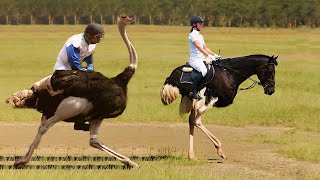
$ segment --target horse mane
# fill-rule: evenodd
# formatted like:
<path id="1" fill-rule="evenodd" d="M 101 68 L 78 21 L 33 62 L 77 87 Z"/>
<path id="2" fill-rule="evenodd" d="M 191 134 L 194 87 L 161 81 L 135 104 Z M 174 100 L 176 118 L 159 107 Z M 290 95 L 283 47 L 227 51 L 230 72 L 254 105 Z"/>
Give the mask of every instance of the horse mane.
<path id="1" fill-rule="evenodd" d="M 260 58 L 269 59 L 270 57 L 271 56 L 260 54 L 254 54 L 245 56 L 230 58 L 222 59 L 221 62 L 223 65 L 227 65 L 238 64 L 242 61 L 244 61 L 250 59 L 262 59 Z"/>

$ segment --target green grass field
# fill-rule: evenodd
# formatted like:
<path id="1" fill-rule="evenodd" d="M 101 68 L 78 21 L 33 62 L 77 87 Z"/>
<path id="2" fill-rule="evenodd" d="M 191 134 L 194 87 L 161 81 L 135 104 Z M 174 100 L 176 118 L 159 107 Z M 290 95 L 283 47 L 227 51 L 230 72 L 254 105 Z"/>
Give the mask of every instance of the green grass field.
<path id="1" fill-rule="evenodd" d="M 320 29 L 277 29 L 225 28 L 205 28 L 202 33 L 206 39 L 207 46 L 217 53 L 220 48 L 222 57 L 233 57 L 254 54 L 279 55 L 278 60 L 279 64 L 276 69 L 276 92 L 271 96 L 264 95 L 262 88 L 258 86 L 250 90 L 239 92 L 233 104 L 225 108 L 208 110 L 203 119 L 204 124 L 214 124 L 232 126 L 256 125 L 263 126 L 280 126 L 291 127 L 297 131 L 310 131 L 320 133 L 320 77 L 319 73 L 320 65 Z M 188 46 L 187 39 L 190 28 L 188 27 L 149 26 L 133 25 L 127 27 L 129 37 L 137 49 L 139 56 L 139 63 L 138 68 L 128 87 L 128 107 L 122 115 L 109 121 L 134 122 L 187 122 L 187 118 L 180 117 L 178 111 L 179 100 L 168 106 L 163 106 L 160 99 L 159 92 L 165 79 L 175 67 L 185 63 L 188 59 Z M 0 103 L 0 122 L 40 122 L 40 113 L 33 110 L 23 110 L 13 109 L 3 102 L 15 91 L 25 88 L 29 88 L 36 81 L 52 73 L 57 54 L 65 41 L 72 34 L 82 32 L 85 26 L 28 26 L 0 26 L 0 50 L 2 57 L 0 64 L 0 98 L 3 103 Z M 100 72 L 109 77 L 115 76 L 119 73 L 128 65 L 129 61 L 127 50 L 115 26 L 105 25 L 106 36 L 98 46 L 95 55 L 95 70 Z M 319 151 L 319 145 L 315 144 L 316 140 L 309 142 L 289 141 L 290 137 L 284 134 L 285 142 L 281 142 L 278 137 L 257 136 L 252 139 L 267 143 L 288 143 L 288 149 L 284 149 L 280 152 L 294 158 L 318 162 L 320 158 L 304 153 L 305 147 L 310 147 L 309 151 L 314 154 Z M 194 177 L 192 172 L 185 176 L 177 176 L 172 172 L 172 177 L 166 176 L 164 178 L 182 179 Z M 168 165 L 163 165 L 160 172 L 165 172 Z M 249 81 L 244 83 L 241 87 L 250 85 Z M 296 154 L 303 154 L 308 157 L 300 157 Z M 142 171 L 151 170 L 152 165 Z M 143 177 L 148 180 L 148 174 Z M 200 179 L 205 176 L 195 176 Z M 143 174 L 140 170 L 138 174 Z M 95 176 L 100 177 L 99 173 Z"/>
<path id="2" fill-rule="evenodd" d="M 217 53 L 220 48 L 222 57 L 233 57 L 259 53 L 269 55 L 279 55 L 279 65 L 276 70 L 276 93 L 271 96 L 264 95 L 261 86 L 247 91 L 240 91 L 231 106 L 221 109 L 212 109 L 206 114 L 204 119 L 205 123 L 240 126 L 251 124 L 273 126 L 279 125 L 291 127 L 302 130 L 320 131 L 320 124 L 318 120 L 320 116 L 320 77 L 318 73 L 320 65 L 320 31 L 316 29 L 259 29 L 205 28 L 203 33 L 208 46 Z M 165 79 L 175 67 L 185 63 L 188 58 L 188 49 L 187 38 L 189 27 L 145 26 L 128 26 L 128 33 L 139 54 L 139 64 L 135 75 L 129 84 L 129 99 L 128 106 L 124 114 L 114 120 L 129 122 L 145 122 L 164 121 L 173 122 L 180 121 L 186 123 L 186 119 L 180 118 L 178 114 L 179 99 L 169 106 L 163 106 L 160 100 L 159 91 Z M 28 88 L 35 82 L 51 73 L 55 62 L 56 56 L 66 39 L 71 35 L 82 31 L 85 26 L 2 26 L 0 30 L 0 37 L 3 41 L 0 46 L 2 57 L 0 73 L 0 96 L 3 101 L 14 92 L 23 88 Z M 120 73 L 129 63 L 127 50 L 118 33 L 116 26 L 105 26 L 106 37 L 98 46 L 95 55 L 95 70 L 101 72 L 110 78 Z M 26 114 L 26 110 L 13 110 L 5 104 L 1 103 L 0 121 L 4 122 L 39 121 L 40 114 L 32 110 Z M 246 87 L 251 82 L 245 82 L 241 87 Z"/>

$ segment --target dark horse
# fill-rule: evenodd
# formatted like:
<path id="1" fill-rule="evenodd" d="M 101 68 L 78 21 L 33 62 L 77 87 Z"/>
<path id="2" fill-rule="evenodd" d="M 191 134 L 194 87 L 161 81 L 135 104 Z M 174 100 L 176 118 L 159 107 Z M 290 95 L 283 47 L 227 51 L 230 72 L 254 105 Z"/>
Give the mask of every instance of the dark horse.
<path id="1" fill-rule="evenodd" d="M 194 159 L 193 142 L 194 126 L 200 128 L 213 143 L 217 149 L 217 152 L 219 156 L 225 159 L 226 157 L 223 152 L 221 142 L 208 130 L 204 126 L 201 121 L 202 116 L 205 111 L 213 106 L 218 107 L 225 107 L 233 103 L 233 101 L 238 91 L 239 85 L 247 79 L 254 81 L 253 87 L 256 83 L 262 86 L 265 94 L 272 95 L 275 91 L 275 67 L 277 64 L 277 57 L 264 55 L 250 55 L 248 56 L 224 59 L 216 61 L 211 67 L 214 67 L 215 73 L 214 78 L 207 82 L 202 84 L 199 88 L 200 94 L 203 98 L 199 101 L 188 98 L 188 94 L 191 88 L 191 84 L 185 83 L 181 83 L 181 76 L 185 65 L 176 68 L 166 80 L 162 88 L 160 93 L 163 104 L 167 105 L 173 102 L 181 93 L 182 97 L 180 107 L 180 114 L 186 113 L 190 113 L 189 118 L 189 150 L 188 155 L 190 159 Z M 254 80 L 249 77 L 256 74 L 260 82 Z"/>

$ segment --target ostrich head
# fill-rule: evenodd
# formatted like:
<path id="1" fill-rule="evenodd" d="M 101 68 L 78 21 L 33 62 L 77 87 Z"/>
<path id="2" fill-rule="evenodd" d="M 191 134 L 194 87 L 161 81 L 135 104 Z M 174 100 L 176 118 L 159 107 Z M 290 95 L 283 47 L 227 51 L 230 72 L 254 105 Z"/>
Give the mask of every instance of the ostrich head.
<path id="1" fill-rule="evenodd" d="M 122 16 L 117 18 L 118 24 L 124 25 L 129 24 L 135 21 L 133 20 L 135 19 L 128 17 L 130 16 Z"/>

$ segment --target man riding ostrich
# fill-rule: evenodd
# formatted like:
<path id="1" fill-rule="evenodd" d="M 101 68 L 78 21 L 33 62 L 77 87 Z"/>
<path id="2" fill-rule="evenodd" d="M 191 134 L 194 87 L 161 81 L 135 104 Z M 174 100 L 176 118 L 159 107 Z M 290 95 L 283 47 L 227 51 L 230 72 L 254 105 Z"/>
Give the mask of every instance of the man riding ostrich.
<path id="1" fill-rule="evenodd" d="M 38 89 L 33 90 L 25 89 L 15 93 L 5 101 L 10 105 L 17 108 L 33 108 L 42 113 L 41 123 L 39 127 L 38 132 L 26 155 L 14 163 L 14 168 L 21 168 L 30 161 L 32 154 L 37 147 L 43 134 L 45 134 L 49 128 L 59 121 L 73 122 L 80 121 L 88 121 L 90 130 L 90 145 L 93 147 L 108 153 L 126 165 L 130 167 L 138 165 L 127 157 L 120 154 L 107 147 L 98 140 L 98 130 L 104 118 L 113 118 L 122 114 L 126 107 L 127 101 L 127 84 L 132 77 L 137 67 L 138 61 L 137 53 L 132 43 L 130 42 L 126 33 L 125 26 L 135 20 L 126 16 L 118 17 L 118 23 L 119 31 L 128 49 L 130 57 L 130 65 L 121 73 L 115 77 L 111 78 L 107 78 L 98 72 L 91 71 L 69 70 L 56 70 L 53 75 L 45 80 L 40 82 Z"/>

